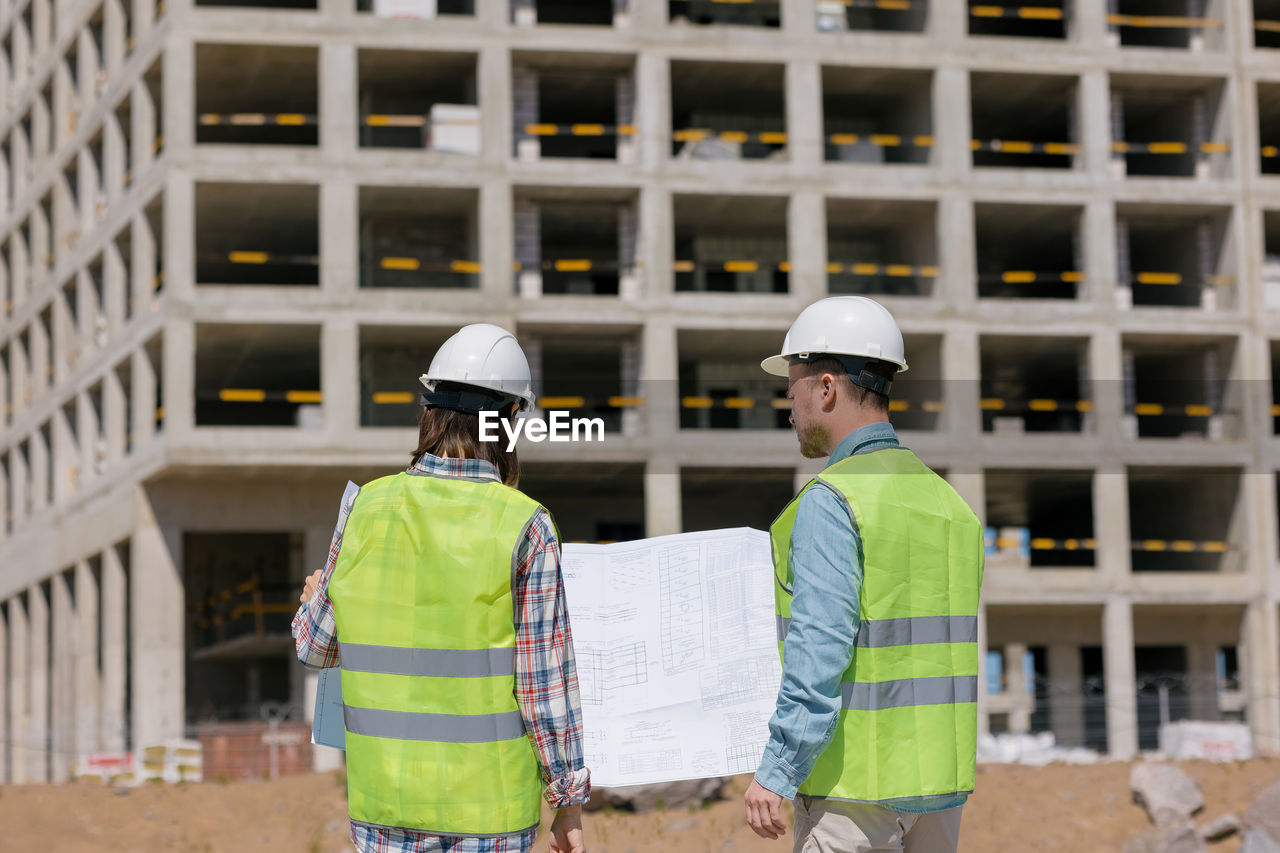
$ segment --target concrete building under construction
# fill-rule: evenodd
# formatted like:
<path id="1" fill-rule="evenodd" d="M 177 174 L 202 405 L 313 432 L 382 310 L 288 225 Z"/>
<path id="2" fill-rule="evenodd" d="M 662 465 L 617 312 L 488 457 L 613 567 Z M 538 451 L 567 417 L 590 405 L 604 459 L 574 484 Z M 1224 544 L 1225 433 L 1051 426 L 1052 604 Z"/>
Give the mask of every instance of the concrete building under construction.
<path id="1" fill-rule="evenodd" d="M 401 469 L 415 443 L 416 381 L 437 346 L 462 323 L 488 320 L 515 330 L 531 357 L 543 406 L 605 419 L 604 443 L 525 445 L 523 489 L 553 510 L 567 540 L 616 540 L 743 524 L 762 528 L 817 468 L 800 460 L 780 383 L 758 370 L 802 307 L 828 294 L 872 294 L 900 319 L 912 368 L 898 383 L 892 415 L 904 442 L 949 479 L 989 525 L 980 726 L 994 732 L 1054 732 L 1058 741 L 1127 756 L 1155 746 L 1161 720 L 1245 720 L 1259 752 L 1280 752 L 1280 2 L 1024 0 L 1008 7 L 930 0 L 663 0 L 1 0 L 0 5 L 0 400 L 0 782 L 66 780 L 80 757 L 305 719 L 314 683 L 294 661 L 288 627 L 302 577 L 324 563 L 343 485 Z"/>

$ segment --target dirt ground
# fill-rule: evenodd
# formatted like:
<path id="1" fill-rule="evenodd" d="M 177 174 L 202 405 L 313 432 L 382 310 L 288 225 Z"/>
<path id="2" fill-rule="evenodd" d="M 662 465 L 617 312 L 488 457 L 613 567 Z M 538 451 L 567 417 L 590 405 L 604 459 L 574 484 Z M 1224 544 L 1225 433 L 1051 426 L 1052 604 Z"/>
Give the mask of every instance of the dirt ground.
<path id="1" fill-rule="evenodd" d="M 345 817 L 345 783 L 340 772 L 287 778 L 276 782 L 244 782 L 114 789 L 85 781 L 64 786 L 0 787 L 0 850 L 81 853 L 106 851 L 178 851 L 182 853 L 293 853 L 342 853 L 350 850 Z M 976 792 L 965 809 L 960 851 L 1113 851 L 1148 825 L 1144 812 L 1131 802 L 1128 786 L 1129 764 L 1112 763 L 1087 766 L 980 766 Z M 742 822 L 741 796 L 750 777 L 736 777 L 727 799 L 699 809 L 636 814 L 613 811 L 586 815 L 587 848 L 594 853 L 640 853 L 655 850 L 704 851 L 711 853 L 783 853 L 790 850 L 790 840 L 773 842 L 757 838 Z M 1226 813 L 1240 814 L 1256 793 L 1280 777 L 1280 758 L 1228 764 L 1180 763 L 1200 783 L 1207 805 L 1197 818 L 1202 823 Z M 1212 853 L 1235 853 L 1241 845 L 1238 837 L 1211 846 Z M 544 834 L 537 849 L 548 850 Z"/>

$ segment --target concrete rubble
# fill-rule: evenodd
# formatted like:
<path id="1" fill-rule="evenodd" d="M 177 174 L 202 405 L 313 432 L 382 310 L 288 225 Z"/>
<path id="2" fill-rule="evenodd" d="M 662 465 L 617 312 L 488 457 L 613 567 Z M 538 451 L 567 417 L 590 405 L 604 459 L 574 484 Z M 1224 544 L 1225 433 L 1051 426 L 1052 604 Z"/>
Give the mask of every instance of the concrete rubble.
<path id="1" fill-rule="evenodd" d="M 1246 830 L 1242 853 L 1280 853 L 1280 778 L 1259 793 L 1249 805 L 1242 816 L 1242 822 Z"/>
<path id="2" fill-rule="evenodd" d="M 1134 766 L 1129 777 L 1134 801 L 1145 808 L 1153 824 L 1157 826 L 1188 820 L 1204 806 L 1204 801 L 1196 782 L 1176 765 L 1148 762 Z"/>

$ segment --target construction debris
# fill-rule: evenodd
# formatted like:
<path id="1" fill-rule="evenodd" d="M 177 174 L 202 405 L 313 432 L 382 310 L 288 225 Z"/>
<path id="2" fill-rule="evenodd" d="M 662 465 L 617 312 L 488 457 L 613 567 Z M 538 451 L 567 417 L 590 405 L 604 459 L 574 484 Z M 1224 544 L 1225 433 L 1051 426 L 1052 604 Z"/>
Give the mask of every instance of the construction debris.
<path id="1" fill-rule="evenodd" d="M 1123 849 L 1124 853 L 1205 853 L 1206 847 L 1189 820 L 1180 819 L 1153 827 L 1127 842 Z"/>
<path id="2" fill-rule="evenodd" d="M 1158 827 L 1185 822 L 1190 826 L 1190 817 L 1204 807 L 1204 799 L 1196 782 L 1176 765 L 1161 763 L 1143 763 L 1134 766 L 1130 774 L 1130 784 L 1134 801 L 1145 808 L 1152 823 Z"/>
<path id="3" fill-rule="evenodd" d="M 1232 814 L 1226 814 L 1197 828 L 1197 833 L 1202 840 L 1208 842 L 1214 842 L 1222 840 L 1241 831 L 1242 826 L 1240 818 Z"/>
<path id="4" fill-rule="evenodd" d="M 1242 820 L 1247 830 L 1245 838 L 1245 849 L 1248 849 L 1250 835 L 1263 834 L 1274 846 L 1275 853 L 1280 853 L 1280 779 L 1278 779 L 1255 798 L 1245 811 Z M 1257 853 L 1270 850 L 1273 848 L 1259 847 Z M 1263 842 L 1255 840 L 1255 845 Z"/>
<path id="5" fill-rule="evenodd" d="M 1037 766 L 1053 763 L 1078 764 L 1091 764 L 1102 760 L 1101 754 L 1093 750 L 1081 747 L 1057 747 L 1054 734 L 1050 731 L 1036 734 L 1024 734 L 1004 733 L 997 735 L 979 735 L 977 749 L 977 761 L 987 763 L 1013 763 Z"/>

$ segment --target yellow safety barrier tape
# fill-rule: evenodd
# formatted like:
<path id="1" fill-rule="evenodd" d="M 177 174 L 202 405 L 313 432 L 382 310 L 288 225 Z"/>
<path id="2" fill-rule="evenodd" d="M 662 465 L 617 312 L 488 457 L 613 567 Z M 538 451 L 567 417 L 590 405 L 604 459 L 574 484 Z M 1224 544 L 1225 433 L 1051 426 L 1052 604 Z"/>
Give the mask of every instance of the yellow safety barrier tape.
<path id="1" fill-rule="evenodd" d="M 1280 146 L 1264 146 L 1261 150 L 1261 155 L 1266 158 L 1272 158 L 1280 156 Z"/>
<path id="2" fill-rule="evenodd" d="M 319 391 L 287 391 L 285 397 L 287 402 L 299 404 L 311 403 L 313 404 L 322 402 L 322 393 Z"/>
<path id="3" fill-rule="evenodd" d="M 1004 11 L 1002 7 L 996 6 L 972 6 L 969 11 L 971 16 L 978 17 L 1002 17 Z"/>
<path id="4" fill-rule="evenodd" d="M 364 124 L 371 127 L 418 127 L 425 126 L 427 120 L 426 116 L 376 114 L 370 114 L 363 118 Z"/>
<path id="5" fill-rule="evenodd" d="M 417 271 L 420 267 L 420 263 L 417 258 L 394 257 L 384 257 L 380 259 L 380 267 L 383 269 L 409 271 Z"/>
<path id="6" fill-rule="evenodd" d="M 571 130 L 572 135 L 577 136 L 602 136 L 605 132 L 605 127 L 601 124 L 573 124 Z"/>
<path id="7" fill-rule="evenodd" d="M 1148 153 L 1157 154 L 1181 154 L 1186 152 L 1188 146 L 1184 143 L 1178 142 L 1160 142 L 1156 143 L 1147 143 L 1147 149 Z"/>
<path id="8" fill-rule="evenodd" d="M 538 402 L 539 406 L 545 409 L 558 409 L 581 408 L 585 406 L 585 399 L 580 396 L 544 396 Z"/>
<path id="9" fill-rule="evenodd" d="M 554 261 L 553 267 L 556 271 L 565 272 L 572 272 L 589 271 L 592 267 L 592 261 L 585 259 L 563 259 Z"/>
<path id="10" fill-rule="evenodd" d="M 624 408 L 641 407 L 645 405 L 645 399 L 641 397 L 631 396 L 610 396 L 608 399 L 608 405 L 613 408 Z"/>
<path id="11" fill-rule="evenodd" d="M 777 267 L 778 271 L 786 273 L 790 273 L 791 267 L 790 262 L 785 261 L 778 263 Z"/>
<path id="12" fill-rule="evenodd" d="M 1212 416 L 1214 412 L 1211 406 L 1205 405 L 1185 405 L 1185 414 L 1189 416 L 1205 417 Z"/>
<path id="13" fill-rule="evenodd" d="M 302 114 L 290 113 L 285 114 L 278 114 L 276 117 L 276 122 L 281 125 L 290 126 L 302 125 L 306 124 L 308 117 Z"/>
<path id="14" fill-rule="evenodd" d="M 482 265 L 476 261 L 458 260 L 450 261 L 450 270 L 453 272 L 469 274 L 479 274 L 482 270 Z"/>
<path id="15" fill-rule="evenodd" d="M 415 402 L 415 394 L 408 392 L 373 392 L 371 401 L 375 404 L 403 404 Z"/>
<path id="16" fill-rule="evenodd" d="M 1200 150 L 1204 153 L 1229 153 L 1231 149 L 1229 143 L 1221 142 L 1207 142 L 1200 145 Z"/>
<path id="17" fill-rule="evenodd" d="M 755 261 L 741 260 L 727 261 L 723 264 L 724 271 L 737 273 L 756 272 L 759 268 L 759 263 Z"/>
<path id="18" fill-rule="evenodd" d="M 228 254 L 228 259 L 231 263 L 242 264 L 265 264 L 268 259 L 268 254 L 264 252 L 252 251 L 233 251 Z"/>
<path id="19" fill-rule="evenodd" d="M 1182 281 L 1182 276 L 1177 273 L 1155 272 L 1142 272 L 1137 274 L 1136 281 L 1141 284 L 1172 285 L 1179 285 Z"/>
<path id="20" fill-rule="evenodd" d="M 1031 411 L 1054 411 L 1058 410 L 1059 406 L 1058 402 L 1054 400 L 1034 398 L 1028 401 L 1028 406 Z"/>
<path id="21" fill-rule="evenodd" d="M 1147 16 L 1116 14 L 1108 14 L 1107 19 L 1108 24 L 1115 26 L 1142 27 L 1151 28 L 1214 28 L 1223 25 L 1220 20 L 1206 18 L 1179 16 Z"/>
<path id="22" fill-rule="evenodd" d="M 1271 21 L 1255 20 L 1254 25 L 1256 30 L 1271 32 L 1280 32 L 1280 21 Z"/>
<path id="23" fill-rule="evenodd" d="M 524 129 L 527 134 L 538 136 L 551 136 L 557 134 L 557 126 L 553 124 L 527 124 Z"/>
<path id="24" fill-rule="evenodd" d="M 221 389 L 219 392 L 219 399 L 224 402 L 261 402 L 265 400 L 265 391 L 258 389 Z"/>
<path id="25" fill-rule="evenodd" d="M 695 270 L 695 263 L 692 261 L 675 261 L 673 264 L 673 270 L 676 272 L 691 272 Z"/>
<path id="26" fill-rule="evenodd" d="M 891 399 L 889 402 L 889 412 L 899 412 L 906 411 L 908 408 L 906 401 Z"/>
<path id="27" fill-rule="evenodd" d="M 979 402 L 980 410 L 1001 410 L 1005 408 L 1005 400 L 998 398 L 982 398 Z"/>
<path id="28" fill-rule="evenodd" d="M 1275 417 L 1280 417 L 1280 404 L 1276 404 L 1271 406 L 1271 415 Z"/>
<path id="29" fill-rule="evenodd" d="M 1031 283 L 1035 281 L 1036 277 L 1035 272 L 1029 271 L 1006 271 L 1001 274 L 1001 280 L 1006 283 Z"/>
<path id="30" fill-rule="evenodd" d="M 724 407 L 731 409 L 749 409 L 754 407 L 755 403 L 754 399 L 742 397 L 729 397 L 724 400 Z"/>
<path id="31" fill-rule="evenodd" d="M 902 142 L 901 136 L 893 134 L 874 134 L 869 138 L 872 145 L 884 147 L 893 147 L 900 146 Z"/>
<path id="32" fill-rule="evenodd" d="M 1062 9 L 1043 7 L 1020 7 L 1017 11 L 1019 17 L 1027 19 L 1050 20 L 1060 20 L 1064 17 Z"/>
<path id="33" fill-rule="evenodd" d="M 712 408 L 712 399 L 709 397 L 686 396 L 680 401 L 683 408 Z"/>
<path id="34" fill-rule="evenodd" d="M 1138 415 L 1160 415 L 1164 413 L 1164 406 L 1160 404 L 1141 403 L 1134 406 L 1134 413 Z"/>
<path id="35" fill-rule="evenodd" d="M 738 131 L 724 131 L 719 134 L 720 139 L 727 142 L 733 142 L 744 143 L 748 141 L 749 137 L 749 133 Z"/>

